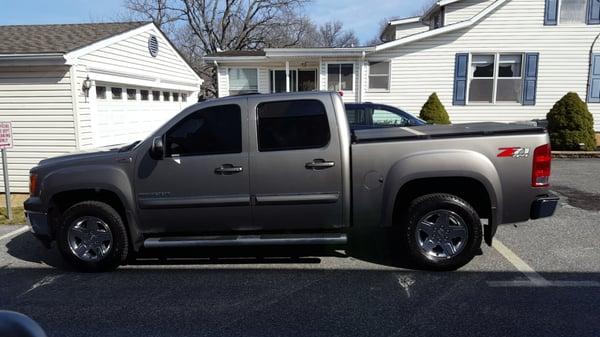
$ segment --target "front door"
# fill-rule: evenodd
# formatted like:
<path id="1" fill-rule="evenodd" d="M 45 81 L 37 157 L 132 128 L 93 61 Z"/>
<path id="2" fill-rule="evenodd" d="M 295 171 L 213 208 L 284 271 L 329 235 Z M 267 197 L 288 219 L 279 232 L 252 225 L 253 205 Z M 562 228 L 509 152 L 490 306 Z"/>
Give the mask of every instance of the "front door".
<path id="1" fill-rule="evenodd" d="M 212 106 L 192 112 L 168 129 L 163 136 L 165 150 L 164 159 L 151 159 L 147 150 L 136 165 L 136 191 L 141 220 L 140 226 L 144 231 L 153 233 L 188 234 L 251 228 L 249 184 L 249 162 L 247 148 L 247 112 L 244 103 Z"/>
<path id="2" fill-rule="evenodd" d="M 255 200 L 252 210 L 254 227 L 264 230 L 289 230 L 338 228 L 343 226 L 342 215 L 343 206 L 340 140 L 337 136 L 336 120 L 328 120 L 326 109 L 333 111 L 332 100 L 308 99 L 286 99 L 279 97 L 265 102 L 249 97 L 250 137 L 251 194 Z"/>

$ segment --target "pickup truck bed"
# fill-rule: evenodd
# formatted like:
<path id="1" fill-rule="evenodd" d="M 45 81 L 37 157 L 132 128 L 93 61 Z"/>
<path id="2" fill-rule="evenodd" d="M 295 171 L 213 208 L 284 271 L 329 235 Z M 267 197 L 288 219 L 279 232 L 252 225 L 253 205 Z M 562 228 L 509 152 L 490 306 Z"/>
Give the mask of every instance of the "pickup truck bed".
<path id="1" fill-rule="evenodd" d="M 455 138 L 466 137 L 478 137 L 487 136 L 510 135 L 537 134 L 544 134 L 545 132 L 543 128 L 517 124 L 511 124 L 487 122 L 477 123 L 446 125 L 427 125 L 408 127 L 398 127 L 352 130 L 354 143 L 362 143 L 386 141 L 404 141 L 424 139 Z"/>

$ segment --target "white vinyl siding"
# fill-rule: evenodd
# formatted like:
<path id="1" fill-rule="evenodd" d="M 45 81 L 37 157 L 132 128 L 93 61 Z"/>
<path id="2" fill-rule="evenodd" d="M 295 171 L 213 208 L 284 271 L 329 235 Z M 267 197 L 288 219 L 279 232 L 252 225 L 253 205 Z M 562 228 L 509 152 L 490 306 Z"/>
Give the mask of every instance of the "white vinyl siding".
<path id="1" fill-rule="evenodd" d="M 29 170 L 41 160 L 50 157 L 71 152 L 76 150 L 75 124 L 72 107 L 71 82 L 69 67 L 64 66 L 42 67 L 8 67 L 0 66 L 0 121 L 11 121 L 13 129 L 14 147 L 7 151 L 9 173 L 11 192 L 28 192 Z M 0 190 L 4 191 L 3 179 L 0 179 Z"/>
<path id="2" fill-rule="evenodd" d="M 469 20 L 487 7 L 496 0 L 463 0 L 458 2 L 445 6 L 445 20 L 444 24 L 448 25 L 463 21 Z M 532 0 L 535 1 L 544 1 L 542 0 Z"/>
<path id="3" fill-rule="evenodd" d="M 189 68 L 183 60 L 164 38 L 157 31 L 149 30 L 110 45 L 91 52 L 80 57 L 79 62 L 87 67 L 88 71 L 92 72 L 96 69 L 100 69 L 104 72 L 111 73 L 127 74 L 133 77 L 158 79 L 162 82 L 171 83 L 189 83 L 190 86 L 198 85 L 198 79 Z M 148 39 L 150 35 L 155 35 L 159 43 L 159 52 L 157 57 L 152 57 L 149 52 L 148 47 Z"/>
<path id="4" fill-rule="evenodd" d="M 544 118 L 555 102 L 568 92 L 573 91 L 579 94 L 582 99 L 586 99 L 591 49 L 600 50 L 599 42 L 593 43 L 600 32 L 600 25 L 572 25 L 544 26 L 545 0 L 510 0 L 472 27 L 459 31 L 443 34 L 382 52 L 374 53 L 372 57 L 391 59 L 392 78 L 390 93 L 365 92 L 361 100 L 390 104 L 417 114 L 430 94 L 435 91 L 448 111 L 453 122 L 495 121 L 508 122 Z M 455 57 L 457 53 L 485 54 L 506 53 L 539 53 L 539 67 L 536 102 L 535 106 L 523 106 L 513 103 L 505 104 L 497 103 L 483 107 L 475 105 L 459 106 L 452 106 Z M 595 119 L 595 129 L 600 131 L 600 104 L 588 104 Z"/>
<path id="5" fill-rule="evenodd" d="M 399 39 L 407 36 L 422 32 L 429 30 L 428 26 L 424 25 L 420 22 L 416 22 L 414 23 L 409 23 L 398 25 L 396 26 L 395 33 L 395 39 Z"/>

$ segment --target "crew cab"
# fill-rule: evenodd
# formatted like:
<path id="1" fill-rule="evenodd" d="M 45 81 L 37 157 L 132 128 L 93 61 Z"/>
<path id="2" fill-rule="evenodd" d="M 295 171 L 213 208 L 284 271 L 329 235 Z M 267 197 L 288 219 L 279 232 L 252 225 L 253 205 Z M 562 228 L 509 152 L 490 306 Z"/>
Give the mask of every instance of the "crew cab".
<path id="1" fill-rule="evenodd" d="M 24 205 L 33 233 L 45 242 L 55 241 L 64 258 L 81 270 L 92 271 L 110 270 L 126 262 L 127 256 L 144 248 L 181 247 L 282 245 L 344 245 L 351 227 L 391 227 L 401 248 L 420 267 L 438 270 L 453 270 L 467 263 L 478 253 L 482 240 L 490 244 L 499 224 L 520 222 L 553 215 L 558 199 L 548 191 L 551 159 L 548 135 L 543 129 L 529 126 L 493 123 L 350 129 L 341 96 L 328 92 L 313 92 L 239 96 L 210 100 L 188 107 L 145 140 L 111 150 L 75 154 L 43 160 L 30 171 L 30 197 Z"/>

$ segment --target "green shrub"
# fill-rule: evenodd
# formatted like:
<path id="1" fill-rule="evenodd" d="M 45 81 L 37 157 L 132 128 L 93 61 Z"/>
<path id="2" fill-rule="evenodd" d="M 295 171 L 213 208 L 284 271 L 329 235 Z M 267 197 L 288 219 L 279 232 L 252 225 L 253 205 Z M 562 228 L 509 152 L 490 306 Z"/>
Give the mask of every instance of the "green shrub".
<path id="1" fill-rule="evenodd" d="M 557 102 L 547 115 L 548 125 L 552 148 L 555 150 L 581 150 L 592 151 L 596 149 L 595 135 L 593 127 L 593 117 L 589 111 L 586 103 L 582 101 L 578 94 L 573 92 L 569 92 Z"/>
<path id="2" fill-rule="evenodd" d="M 420 112 L 419 117 L 424 120 L 431 123 L 438 124 L 451 124 L 449 116 L 444 106 L 439 99 L 436 93 L 434 91 L 429 97 L 427 101 L 423 106 Z"/>

